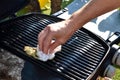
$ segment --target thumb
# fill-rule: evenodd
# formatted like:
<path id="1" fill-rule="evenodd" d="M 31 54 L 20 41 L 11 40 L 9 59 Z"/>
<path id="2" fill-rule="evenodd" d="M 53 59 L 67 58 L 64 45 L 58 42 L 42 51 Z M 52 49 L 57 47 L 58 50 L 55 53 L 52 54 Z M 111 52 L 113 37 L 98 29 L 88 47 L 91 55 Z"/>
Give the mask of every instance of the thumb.
<path id="1" fill-rule="evenodd" d="M 53 53 L 54 52 L 62 50 L 60 49 L 62 48 L 58 46 L 61 46 L 60 42 L 57 40 L 55 41 L 51 44 L 49 49 L 49 53 Z M 58 47 L 60 48 L 57 48 Z"/>

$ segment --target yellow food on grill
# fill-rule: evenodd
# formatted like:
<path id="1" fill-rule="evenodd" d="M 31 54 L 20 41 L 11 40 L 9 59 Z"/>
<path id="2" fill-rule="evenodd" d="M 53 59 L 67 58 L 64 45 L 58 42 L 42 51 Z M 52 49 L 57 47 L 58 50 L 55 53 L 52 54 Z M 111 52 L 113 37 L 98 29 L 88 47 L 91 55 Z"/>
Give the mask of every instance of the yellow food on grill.
<path id="1" fill-rule="evenodd" d="M 98 76 L 96 80 L 112 80 L 110 78 Z"/>
<path id="2" fill-rule="evenodd" d="M 40 49 L 39 51 L 39 47 L 38 45 L 35 49 L 35 47 L 26 46 L 25 45 L 24 50 L 26 53 L 27 54 L 30 56 L 31 56 L 39 60 L 44 61 L 51 60 L 55 57 L 55 53 L 59 51 L 61 51 L 61 46 L 58 46 L 58 47 L 54 49 L 53 53 L 49 54 L 47 54 L 43 53 Z"/>
<path id="3" fill-rule="evenodd" d="M 37 49 L 33 47 L 27 46 L 25 46 L 24 49 L 25 52 L 29 55 L 35 58 L 37 58 L 36 52 L 37 54 Z"/>

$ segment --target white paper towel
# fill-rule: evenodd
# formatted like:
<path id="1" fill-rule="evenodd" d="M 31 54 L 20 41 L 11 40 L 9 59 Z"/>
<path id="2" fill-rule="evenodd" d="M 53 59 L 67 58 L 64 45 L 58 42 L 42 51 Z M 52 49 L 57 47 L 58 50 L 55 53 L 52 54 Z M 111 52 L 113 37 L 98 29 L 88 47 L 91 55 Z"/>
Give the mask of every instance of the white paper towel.
<path id="1" fill-rule="evenodd" d="M 44 61 L 50 60 L 54 58 L 55 57 L 55 53 L 59 51 L 61 51 L 61 46 L 59 46 L 55 49 L 53 53 L 49 54 L 46 54 L 39 50 L 39 46 L 37 46 L 37 53 L 36 53 L 38 57 L 39 60 Z"/>

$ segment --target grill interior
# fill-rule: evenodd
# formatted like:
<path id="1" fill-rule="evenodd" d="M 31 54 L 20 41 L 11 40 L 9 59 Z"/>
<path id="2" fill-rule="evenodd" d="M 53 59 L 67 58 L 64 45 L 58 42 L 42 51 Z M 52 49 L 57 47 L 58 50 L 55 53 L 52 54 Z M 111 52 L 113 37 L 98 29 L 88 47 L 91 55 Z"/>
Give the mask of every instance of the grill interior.
<path id="1" fill-rule="evenodd" d="M 54 23 L 58 21 L 61 21 L 61 19 L 44 15 L 38 14 L 29 14 L 15 19 L 4 22 L 0 24 L 0 47 L 1 47 L 24 59 L 29 61 L 40 66 L 40 67 L 45 69 L 46 70 L 54 72 L 61 76 L 65 79 L 75 80 L 79 79 L 80 80 L 86 80 L 94 72 L 97 67 L 98 69 L 99 64 L 106 54 L 108 49 L 108 46 L 99 38 L 95 35 L 91 33 L 87 30 L 83 28 L 77 31 L 76 32 L 62 47 L 62 51 L 56 53 L 56 57 L 52 60 L 45 62 L 40 61 L 29 56 L 22 50 L 24 50 L 24 46 L 31 46 L 35 47 L 37 45 L 37 41 L 38 33 L 47 25 L 51 23 Z"/>

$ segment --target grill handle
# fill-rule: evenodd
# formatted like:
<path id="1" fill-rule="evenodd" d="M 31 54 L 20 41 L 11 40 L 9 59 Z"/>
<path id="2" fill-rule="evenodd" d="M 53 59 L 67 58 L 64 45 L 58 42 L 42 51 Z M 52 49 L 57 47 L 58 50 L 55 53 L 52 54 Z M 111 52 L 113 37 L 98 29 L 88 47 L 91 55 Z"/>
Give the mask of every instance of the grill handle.
<path id="1" fill-rule="evenodd" d="M 118 43 L 120 40 L 120 32 L 115 32 L 114 34 L 109 37 L 106 41 L 110 46 L 111 46 Z"/>
<path id="2" fill-rule="evenodd" d="M 108 65 L 104 72 L 104 76 L 107 77 L 112 78 L 115 74 L 115 67 L 111 65 Z"/>
<path id="3" fill-rule="evenodd" d="M 111 78 L 115 75 L 115 70 L 116 70 L 114 66 L 113 65 L 113 64 L 119 66 L 120 66 L 120 48 L 117 44 L 113 44 L 111 47 L 111 51 L 109 51 L 113 54 L 111 55 L 112 57 L 110 59 L 111 62 L 110 63 L 107 67 L 106 65 L 106 68 L 105 68 L 103 76 L 105 76 Z"/>
<path id="4" fill-rule="evenodd" d="M 117 50 L 116 51 L 112 59 L 112 63 L 120 67 L 120 47 L 117 45 L 115 44 L 111 47 Z"/>

